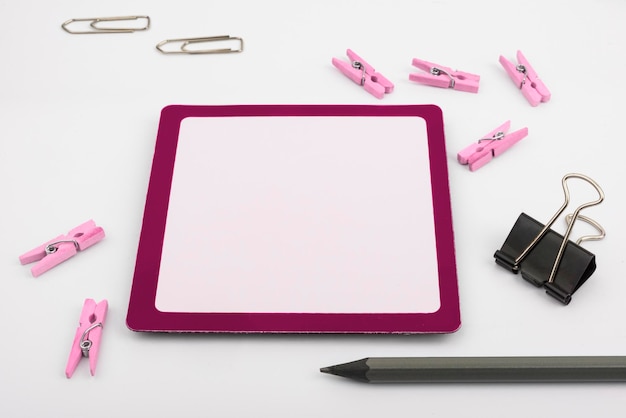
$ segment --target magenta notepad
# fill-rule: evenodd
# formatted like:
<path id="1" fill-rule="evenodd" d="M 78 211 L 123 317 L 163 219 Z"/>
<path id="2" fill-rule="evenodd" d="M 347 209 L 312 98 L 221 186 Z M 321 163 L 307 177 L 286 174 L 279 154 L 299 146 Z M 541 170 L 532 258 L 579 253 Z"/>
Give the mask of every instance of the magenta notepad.
<path id="1" fill-rule="evenodd" d="M 146 202 L 127 319 L 128 326 L 135 331 L 246 333 L 441 333 L 455 331 L 460 325 L 456 267 L 442 113 L 432 105 L 374 106 L 352 105 L 243 105 L 239 106 L 168 106 L 162 111 Z"/>

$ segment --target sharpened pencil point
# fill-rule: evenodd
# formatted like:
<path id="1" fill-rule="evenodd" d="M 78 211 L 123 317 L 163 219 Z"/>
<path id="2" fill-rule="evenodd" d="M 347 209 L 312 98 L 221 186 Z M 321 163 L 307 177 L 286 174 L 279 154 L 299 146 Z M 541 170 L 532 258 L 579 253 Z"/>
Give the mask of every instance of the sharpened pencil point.
<path id="1" fill-rule="evenodd" d="M 321 372 L 342 377 L 345 377 L 360 381 L 368 382 L 369 381 L 366 375 L 369 368 L 367 365 L 367 359 L 363 359 L 361 360 L 355 361 L 348 363 L 335 365 L 327 367 L 324 367 L 320 369 Z"/>

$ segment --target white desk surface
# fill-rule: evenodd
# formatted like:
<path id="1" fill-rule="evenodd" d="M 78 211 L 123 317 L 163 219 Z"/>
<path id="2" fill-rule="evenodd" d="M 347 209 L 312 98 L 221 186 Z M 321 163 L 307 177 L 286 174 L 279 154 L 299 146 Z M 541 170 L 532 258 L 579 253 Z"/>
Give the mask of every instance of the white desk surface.
<path id="1" fill-rule="evenodd" d="M 528 1 L 517 3 L 490 0 L 365 2 L 361 1 L 307 2 L 278 1 L 178 2 L 125 1 L 89 2 L 75 0 L 0 2 L 0 119 L 0 188 L 3 194 L 0 216 L 0 330 L 0 417 L 214 416 L 218 417 L 427 416 L 525 417 L 530 416 L 622 416 L 626 384 L 364 385 L 319 373 L 320 367 L 371 356 L 626 355 L 626 330 L 624 323 L 626 213 L 623 112 L 626 84 L 621 81 L 626 47 L 626 3 L 620 0 Z M 437 104 L 444 111 L 463 325 L 456 334 L 427 336 L 311 336 L 147 335 L 128 331 L 125 319 L 160 109 L 169 104 L 291 104 Z M 519 278 L 494 265 L 493 256 L 522 210 L 544 223 L 562 203 L 561 177 L 568 172 L 585 173 L 603 185 L 607 201 L 586 212 L 607 227 L 607 239 L 585 245 L 597 255 L 598 269 L 565 308 Z M 108 234 L 102 243 L 36 279 L 17 261 L 20 254 L 92 217 Z M 70 381 L 63 372 L 84 298 L 108 299 L 110 304 L 96 377 L 91 377 L 83 361 Z M 529 137 L 473 174 L 456 162 L 456 152 L 510 118 L 513 128 L 529 127 Z M 408 80 L 414 57 L 482 75 L 479 94 L 473 94 L 419 85 Z M 246 50 L 242 54 L 179 56 L 161 55 L 154 46 L 163 39 L 224 34 L 244 37 Z M 517 49 L 522 50 L 551 90 L 553 100 L 534 109 L 527 103 L 497 62 L 500 53 L 513 60 Z M 382 100 L 375 99 L 332 67 L 331 57 L 343 57 L 349 47 L 395 83 L 395 91 Z M 153 21 L 149 31 L 115 35 L 68 35 L 59 26 L 68 18 L 147 14 Z"/>

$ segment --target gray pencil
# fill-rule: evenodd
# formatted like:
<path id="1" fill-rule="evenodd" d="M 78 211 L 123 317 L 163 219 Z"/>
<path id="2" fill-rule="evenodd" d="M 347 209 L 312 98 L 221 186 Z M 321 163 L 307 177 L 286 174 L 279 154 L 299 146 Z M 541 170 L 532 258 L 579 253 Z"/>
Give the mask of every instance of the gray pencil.
<path id="1" fill-rule="evenodd" d="M 402 358 L 367 358 L 347 363 L 321 368 L 321 372 L 365 382 L 378 383 L 493 382 L 613 382 L 626 381 L 626 356 L 603 356 L 597 357 L 573 356 L 571 357 L 444 357 Z"/>

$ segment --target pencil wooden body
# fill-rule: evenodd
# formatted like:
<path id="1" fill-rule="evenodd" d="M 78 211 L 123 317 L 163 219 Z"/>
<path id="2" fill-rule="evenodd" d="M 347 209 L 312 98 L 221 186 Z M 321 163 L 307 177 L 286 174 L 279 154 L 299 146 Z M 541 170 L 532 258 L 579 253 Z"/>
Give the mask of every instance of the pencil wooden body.
<path id="1" fill-rule="evenodd" d="M 322 368 L 322 372 L 371 383 L 396 383 L 509 382 L 615 382 L 626 381 L 626 356 L 577 357 L 454 357 L 368 358 L 348 363 Z"/>

